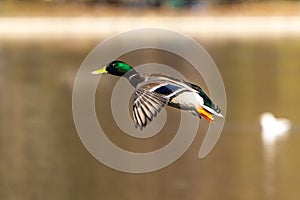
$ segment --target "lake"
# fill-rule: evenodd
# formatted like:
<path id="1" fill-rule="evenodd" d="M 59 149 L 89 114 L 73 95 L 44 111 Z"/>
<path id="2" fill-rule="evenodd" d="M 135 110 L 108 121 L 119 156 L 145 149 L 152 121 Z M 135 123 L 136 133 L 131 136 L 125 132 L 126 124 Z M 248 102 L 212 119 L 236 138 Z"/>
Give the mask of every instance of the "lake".
<path id="1" fill-rule="evenodd" d="M 227 112 L 225 124 L 221 137 L 211 153 L 203 159 L 198 159 L 198 153 L 208 124 L 205 120 L 201 120 L 196 138 L 188 150 L 174 163 L 158 171 L 142 174 L 133 174 L 121 172 L 107 167 L 94 158 L 85 148 L 76 131 L 72 114 L 72 88 L 77 71 L 87 55 L 102 40 L 75 39 L 31 40 L 13 40 L 9 39 L 0 41 L 0 157 L 0 199 L 12 200 L 17 199 L 57 199 L 108 199 L 142 199 L 146 200 L 165 199 L 251 200 L 255 199 L 274 200 L 300 199 L 299 185 L 300 153 L 300 117 L 297 106 L 300 101 L 299 85 L 300 69 L 300 38 L 268 38 L 231 39 L 210 39 L 196 38 L 212 57 L 219 69 L 225 84 L 227 99 Z M 153 137 L 145 139 L 133 138 L 123 133 L 115 124 L 110 109 L 110 95 L 117 78 L 104 77 L 101 83 L 106 87 L 98 87 L 96 98 L 97 115 L 106 130 L 107 137 L 121 148 L 136 152 L 146 152 L 160 148 L 169 142 L 174 136 L 174 131 L 178 126 L 180 116 L 178 111 L 167 107 L 168 118 L 164 129 Z M 288 118 L 292 121 L 293 126 L 288 136 L 269 146 L 262 141 L 258 115 L 267 111 L 273 112 L 276 116 Z M 147 49 L 146 51 L 133 53 L 124 57 L 136 64 L 157 60 L 167 64 L 174 63 L 176 69 L 181 70 L 180 65 L 183 61 L 172 60 L 172 55 Z M 183 71 L 187 78 L 199 84 L 203 83 L 200 77 L 193 75 L 193 71 Z"/>

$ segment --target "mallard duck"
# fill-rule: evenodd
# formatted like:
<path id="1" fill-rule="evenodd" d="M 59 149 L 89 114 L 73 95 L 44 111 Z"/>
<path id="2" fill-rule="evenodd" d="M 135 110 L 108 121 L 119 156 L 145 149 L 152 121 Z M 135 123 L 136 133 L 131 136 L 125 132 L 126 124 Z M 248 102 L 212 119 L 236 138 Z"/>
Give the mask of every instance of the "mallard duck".
<path id="1" fill-rule="evenodd" d="M 219 109 L 199 86 L 177 78 L 175 78 L 165 74 L 143 73 L 138 73 L 133 67 L 126 63 L 118 60 L 116 60 L 109 63 L 102 68 L 91 72 L 93 74 L 101 74 L 106 73 L 118 76 L 123 76 L 129 80 L 129 81 L 135 88 L 133 107 L 133 116 L 135 127 L 140 127 L 141 131 L 157 114 L 166 105 L 180 109 L 189 111 L 199 118 L 203 117 L 210 122 L 214 121 L 214 116 L 222 117 L 221 110 Z"/>

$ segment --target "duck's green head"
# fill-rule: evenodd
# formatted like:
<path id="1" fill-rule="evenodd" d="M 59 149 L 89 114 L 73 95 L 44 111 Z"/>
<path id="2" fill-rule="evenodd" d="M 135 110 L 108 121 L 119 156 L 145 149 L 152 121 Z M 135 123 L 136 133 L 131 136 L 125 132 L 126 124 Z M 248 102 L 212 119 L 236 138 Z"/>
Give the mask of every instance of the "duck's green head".
<path id="1" fill-rule="evenodd" d="M 133 69 L 130 65 L 121 61 L 116 60 L 109 63 L 102 68 L 91 72 L 93 74 L 100 74 L 107 73 L 118 76 L 122 76 L 129 71 Z"/>

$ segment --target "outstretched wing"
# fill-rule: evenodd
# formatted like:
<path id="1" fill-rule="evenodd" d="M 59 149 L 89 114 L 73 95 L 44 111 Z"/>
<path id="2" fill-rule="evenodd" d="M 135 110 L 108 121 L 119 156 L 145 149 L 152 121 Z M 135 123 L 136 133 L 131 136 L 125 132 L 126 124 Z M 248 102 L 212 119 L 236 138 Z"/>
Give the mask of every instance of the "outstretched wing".
<path id="1" fill-rule="evenodd" d="M 156 93 L 151 92 L 147 90 L 136 89 L 134 98 L 133 107 L 133 117 L 136 129 L 139 126 L 142 130 L 147 124 L 148 120 L 152 121 L 153 117 L 156 117 L 157 113 L 168 103 L 168 98 L 165 97 Z"/>

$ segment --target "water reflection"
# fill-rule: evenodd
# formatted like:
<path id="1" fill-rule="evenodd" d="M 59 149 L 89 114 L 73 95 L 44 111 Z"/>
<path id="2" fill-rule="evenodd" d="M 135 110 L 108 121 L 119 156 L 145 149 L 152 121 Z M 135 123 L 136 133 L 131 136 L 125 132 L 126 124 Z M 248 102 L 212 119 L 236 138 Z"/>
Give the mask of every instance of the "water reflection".
<path id="1" fill-rule="evenodd" d="M 174 164 L 157 172 L 139 175 L 122 173 L 103 166 L 89 154 L 81 143 L 74 127 L 71 110 L 72 83 L 79 66 L 87 54 L 98 42 L 81 40 L 71 41 L 66 40 L 50 41 L 0 41 L 0 159 L 0 199 L 120 199 L 204 199 L 266 199 L 266 187 L 272 188 L 272 199 L 300 199 L 298 184 L 300 180 L 298 173 L 300 167 L 299 130 L 293 129 L 289 137 L 276 144 L 276 153 L 271 157 L 272 161 L 266 161 L 264 151 L 257 120 L 258 114 L 268 110 L 286 116 L 297 123 L 300 119 L 296 106 L 300 100 L 299 86 L 300 64 L 298 57 L 300 50 L 300 39 L 256 40 L 226 40 L 208 41 L 198 38 L 212 56 L 220 70 L 224 79 L 228 98 L 228 113 L 224 131 L 219 141 L 211 154 L 203 160 L 196 158 L 208 123 L 201 120 L 199 131 L 195 141 L 186 153 Z M 112 130 L 109 137 L 119 145 L 130 149 L 143 151 L 159 147 L 167 142 L 173 137 L 171 124 L 167 125 L 166 130 L 150 141 L 128 138 L 112 124 L 106 127 Z M 105 107 L 109 108 L 110 88 L 96 95 L 97 102 Z M 169 120 L 178 121 L 177 111 L 167 109 Z M 186 71 L 193 82 L 198 82 L 198 77 L 192 75 L 193 71 Z M 97 109 L 110 119 L 111 115 L 108 109 Z M 151 56 L 160 56 L 154 52 Z M 268 176 L 275 177 L 269 180 Z M 139 57 L 138 63 L 143 59 Z"/>
<path id="2" fill-rule="evenodd" d="M 288 132 L 291 126 L 291 122 L 287 119 L 276 118 L 272 113 L 266 112 L 260 115 L 260 119 L 261 131 L 263 144 L 264 164 L 264 183 L 265 199 L 274 199 L 276 196 L 276 161 L 276 153 L 278 142 L 283 141 L 280 139 L 284 139 L 288 136 Z"/>

